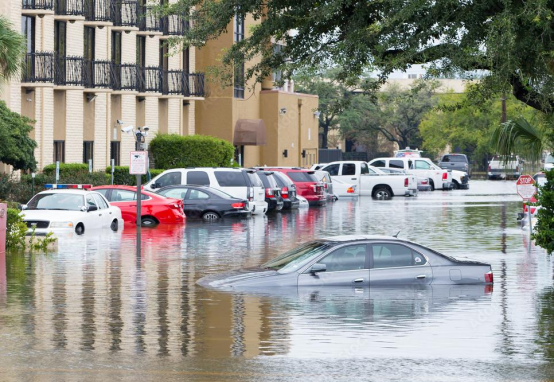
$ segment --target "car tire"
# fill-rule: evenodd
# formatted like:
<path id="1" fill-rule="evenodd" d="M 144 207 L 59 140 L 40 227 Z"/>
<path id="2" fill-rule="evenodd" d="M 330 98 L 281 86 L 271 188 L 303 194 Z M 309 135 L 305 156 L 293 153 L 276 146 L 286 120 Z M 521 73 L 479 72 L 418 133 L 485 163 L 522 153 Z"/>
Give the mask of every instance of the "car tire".
<path id="1" fill-rule="evenodd" d="M 459 190 L 461 188 L 460 185 L 457 181 L 453 181 L 452 186 L 453 189 Z"/>
<path id="2" fill-rule="evenodd" d="M 429 180 L 429 184 L 431 188 L 431 191 L 435 191 L 435 189 L 434 182 L 431 180 Z"/>
<path id="3" fill-rule="evenodd" d="M 375 188 L 373 192 L 373 198 L 380 199 L 390 199 L 392 196 L 392 194 L 388 188 L 383 186 L 382 186 Z"/>
<path id="4" fill-rule="evenodd" d="M 154 227 L 159 224 L 158 223 L 154 218 L 150 217 L 145 217 L 141 218 L 141 226 L 144 227 Z"/>
<path id="5" fill-rule="evenodd" d="M 110 227 L 112 231 L 117 232 L 119 227 L 118 226 L 118 222 L 117 220 L 113 220 L 110 226 Z"/>
<path id="6" fill-rule="evenodd" d="M 85 228 L 83 224 L 79 223 L 76 227 L 75 229 L 75 233 L 78 235 L 80 235 L 84 234 L 85 230 Z"/>
<path id="7" fill-rule="evenodd" d="M 219 219 L 220 217 L 217 213 L 212 211 L 209 211 L 202 214 L 202 219 L 205 221 L 214 221 Z"/>

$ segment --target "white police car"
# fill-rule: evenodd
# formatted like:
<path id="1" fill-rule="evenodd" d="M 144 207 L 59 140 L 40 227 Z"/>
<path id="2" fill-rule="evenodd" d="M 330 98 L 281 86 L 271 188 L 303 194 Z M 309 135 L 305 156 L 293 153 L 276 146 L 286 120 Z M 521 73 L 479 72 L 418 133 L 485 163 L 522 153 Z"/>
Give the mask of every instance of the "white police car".
<path id="1" fill-rule="evenodd" d="M 103 195 L 94 191 L 87 191 L 92 185 L 49 184 L 45 186 L 48 190 L 36 194 L 27 204 L 22 206 L 23 219 L 31 232 L 34 226 L 35 234 L 40 235 L 50 232 L 57 233 L 70 233 L 74 232 L 78 235 L 82 235 L 86 230 L 105 228 L 111 228 L 114 232 L 124 225 L 119 207 L 110 205 Z"/>

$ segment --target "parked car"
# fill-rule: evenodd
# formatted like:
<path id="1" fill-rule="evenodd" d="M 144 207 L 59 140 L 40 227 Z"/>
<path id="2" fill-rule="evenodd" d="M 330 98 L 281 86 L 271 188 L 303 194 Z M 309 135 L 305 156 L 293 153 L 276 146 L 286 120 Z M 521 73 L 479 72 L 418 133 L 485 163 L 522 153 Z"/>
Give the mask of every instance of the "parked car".
<path id="1" fill-rule="evenodd" d="M 352 183 L 358 186 L 360 195 L 371 196 L 377 198 L 390 198 L 394 196 L 412 196 L 417 194 L 417 184 L 416 177 L 410 174 L 398 175 L 400 174 L 387 174 L 374 167 L 368 166 L 367 162 L 359 161 L 339 161 L 332 162 L 323 168 L 322 170 L 329 172 L 332 178 L 347 183 Z"/>
<path id="2" fill-rule="evenodd" d="M 421 191 L 431 191 L 431 187 L 427 178 L 422 177 L 418 176 L 417 179 L 417 188 L 418 192 Z M 385 173 L 394 174 L 406 174 L 406 173 L 403 169 L 387 168 L 381 167 L 383 168 L 379 168 L 379 170 Z"/>
<path id="3" fill-rule="evenodd" d="M 549 154 L 545 159 L 544 165 L 544 169 L 547 170 L 551 170 L 553 167 L 554 169 L 554 156 L 551 154 Z"/>
<path id="4" fill-rule="evenodd" d="M 326 200 L 329 202 L 338 200 L 340 194 L 340 197 L 355 197 L 359 196 L 357 184 L 347 183 L 337 179 L 333 179 L 327 171 L 320 170 L 316 170 L 315 173 L 316 178 L 323 184 L 324 188 L 324 192 L 326 196 Z"/>
<path id="5" fill-rule="evenodd" d="M 167 170 L 150 181 L 145 184 L 144 188 L 151 191 L 172 185 L 203 185 L 218 189 L 240 199 L 248 199 L 250 211 L 254 214 L 261 215 L 266 213 L 268 206 L 265 200 L 265 190 L 261 181 L 253 169 L 227 168 L 207 168 L 200 167 L 196 168 L 184 168 Z"/>
<path id="6" fill-rule="evenodd" d="M 380 168 L 395 168 L 404 170 L 406 173 L 429 179 L 429 181 L 432 190 L 438 189 L 449 190 L 452 188 L 452 173 L 447 170 L 442 169 L 437 166 L 428 158 L 377 158 L 369 162 L 369 165 Z"/>
<path id="7" fill-rule="evenodd" d="M 242 199 L 236 198 L 220 190 L 206 186 L 185 186 L 178 185 L 174 186 L 169 186 L 156 190 L 156 193 L 165 197 L 179 199 L 183 201 L 183 210 L 187 218 L 201 218 L 207 221 L 217 220 L 224 217 L 248 217 L 252 214 L 250 213 L 247 199 Z"/>
<path id="8" fill-rule="evenodd" d="M 73 233 L 81 235 L 90 230 L 109 227 L 112 231 L 116 231 L 123 226 L 122 214 L 120 209 L 116 206 L 112 205 L 98 192 L 88 191 L 90 185 L 82 189 L 77 188 L 77 185 L 46 185 L 49 190 L 38 193 L 26 204 L 22 206 L 23 221 L 27 224 L 30 234 L 34 226 L 35 235 L 44 235 L 50 232 L 57 233 Z"/>
<path id="9" fill-rule="evenodd" d="M 256 173 L 259 177 L 265 189 L 265 200 L 268 205 L 268 212 L 273 210 L 278 211 L 282 210 L 284 205 L 283 199 L 281 196 L 281 189 L 278 185 L 274 177 L 274 171 L 264 171 L 259 169 Z"/>
<path id="10" fill-rule="evenodd" d="M 399 158 L 420 158 L 423 151 L 416 148 L 417 149 L 411 149 L 409 146 L 404 149 L 394 151 L 394 157 Z"/>
<path id="11" fill-rule="evenodd" d="M 312 241 L 281 255 L 257 268 L 243 269 L 204 277 L 197 282 L 201 285 L 214 288 L 245 288 L 307 286 L 375 286 L 447 284 L 493 284 L 493 273 L 490 265 L 482 262 L 456 259 L 439 253 L 416 243 L 391 237 L 352 235 L 334 237 Z"/>
<path id="12" fill-rule="evenodd" d="M 296 186 L 290 178 L 284 174 L 280 172 L 274 172 L 273 175 L 278 185 L 281 189 L 281 196 L 283 200 L 284 204 L 283 209 L 295 209 L 299 207 L 300 203 L 297 197 Z"/>
<path id="13" fill-rule="evenodd" d="M 517 156 L 502 156 L 496 155 L 489 161 L 488 170 L 488 179 L 517 179 L 521 175 L 522 163 Z"/>
<path id="14" fill-rule="evenodd" d="M 319 182 L 315 176 L 315 171 L 302 169 L 297 167 L 290 168 L 280 167 L 274 168 L 266 168 L 266 170 L 280 172 L 289 177 L 295 184 L 298 195 L 303 196 L 308 202 L 310 206 L 315 206 L 325 205 L 326 201 L 325 198 L 323 185 Z"/>
<path id="15" fill-rule="evenodd" d="M 183 203 L 181 199 L 168 198 L 142 189 L 141 194 L 141 225 L 145 227 L 152 227 L 161 224 L 182 224 L 185 220 L 185 216 L 183 212 Z M 95 187 L 91 188 L 101 194 L 112 204 L 120 208 L 123 220 L 127 223 L 132 224 L 136 224 L 137 216 L 137 188 L 132 186 L 108 185 Z"/>
<path id="16" fill-rule="evenodd" d="M 449 170 L 456 170 L 464 172 L 470 175 L 470 170 L 468 158 L 465 154 L 446 154 L 442 156 L 441 160 L 438 165 L 441 168 Z"/>
<path id="17" fill-rule="evenodd" d="M 321 163 L 317 164 L 313 164 L 310 168 L 310 170 L 315 170 L 313 171 L 320 170 L 328 164 L 326 163 Z"/>

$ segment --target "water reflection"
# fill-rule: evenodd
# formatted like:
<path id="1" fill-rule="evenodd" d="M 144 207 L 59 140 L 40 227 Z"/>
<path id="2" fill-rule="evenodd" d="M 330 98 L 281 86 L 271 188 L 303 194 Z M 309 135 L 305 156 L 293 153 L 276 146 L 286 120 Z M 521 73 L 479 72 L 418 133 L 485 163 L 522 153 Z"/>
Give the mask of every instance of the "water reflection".
<path id="1" fill-rule="evenodd" d="M 53 350 L 62 355 L 60 367 L 74 368 L 84 358 L 93 369 L 99 365 L 116 368 L 122 363 L 131 369 L 147 368 L 177 371 L 188 358 L 215 373 L 247 367 L 243 360 L 282 356 L 279 366 L 303 358 L 346 360 L 361 358 L 411 359 L 463 361 L 454 372 L 464 371 L 467 362 L 518 360 L 552 360 L 552 261 L 542 250 L 529 244 L 526 234 L 516 224 L 516 215 L 522 204 L 509 183 L 475 182 L 470 191 L 422 193 L 418 198 L 396 198 L 390 201 L 375 201 L 369 198 L 342 200 L 322 209 L 309 209 L 244 220 L 225 220 L 219 223 L 187 222 L 185 226 L 165 226 L 142 230 L 142 257 L 135 257 L 136 233 L 131 226 L 119 233 L 107 232 L 60 241 L 58 253 L 47 255 L 7 254 L 3 295 L 0 267 L 0 353 L 11 354 L 10 364 L 23 369 Z M 314 237 L 341 234 L 389 234 L 399 232 L 405 237 L 453 255 L 466 256 L 491 263 L 495 274 L 494 290 L 480 286 L 377 289 L 303 289 L 259 291 L 255 294 L 229 293 L 206 290 L 196 285 L 196 280 L 208 274 L 257 265 Z M 356 367 L 344 369 L 344 376 L 355 374 Z M 232 359 L 231 363 L 210 362 L 214 360 Z M 74 364 L 71 356 L 80 360 Z"/>

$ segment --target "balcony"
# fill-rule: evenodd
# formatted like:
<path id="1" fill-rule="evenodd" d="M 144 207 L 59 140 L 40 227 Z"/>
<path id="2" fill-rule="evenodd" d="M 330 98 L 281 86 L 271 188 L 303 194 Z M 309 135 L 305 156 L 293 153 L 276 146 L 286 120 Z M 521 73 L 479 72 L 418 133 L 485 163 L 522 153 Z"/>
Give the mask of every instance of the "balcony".
<path id="1" fill-rule="evenodd" d="M 118 91 L 138 91 L 137 75 L 138 69 L 136 64 L 113 64 L 112 68 L 111 85 L 113 90 Z"/>
<path id="2" fill-rule="evenodd" d="M 53 0 L 22 0 L 22 15 L 26 15 L 33 16 L 31 15 L 43 16 L 47 14 L 54 14 L 54 4 Z"/>
<path id="3" fill-rule="evenodd" d="M 55 7 L 54 7 L 56 19 L 71 20 L 75 20 L 84 19 L 84 0 L 55 0 Z"/>
<path id="4" fill-rule="evenodd" d="M 88 60 L 84 62 L 84 84 L 85 88 L 106 89 L 110 89 L 112 85 L 112 71 L 113 65 L 111 61 L 103 60 L 98 60 L 90 61 Z"/>
<path id="5" fill-rule="evenodd" d="M 197 97 L 201 98 L 205 96 L 204 87 L 204 73 L 185 73 L 180 70 L 168 70 L 163 72 L 162 78 L 163 82 L 162 90 L 162 94 L 170 96 L 171 95 L 178 95 L 186 97 Z"/>
<path id="6" fill-rule="evenodd" d="M 153 7 L 147 6 L 139 6 L 138 21 L 138 25 L 140 32 L 137 34 L 144 34 L 153 35 L 157 34 L 162 35 L 162 23 L 158 16 L 153 9 Z M 139 33 L 143 31 L 145 33 Z"/>
<path id="7" fill-rule="evenodd" d="M 181 17 L 177 15 L 169 15 L 162 18 L 161 20 L 163 35 L 166 36 L 181 36 L 187 30 L 189 25 L 188 21 Z"/>
<path id="8" fill-rule="evenodd" d="M 84 86 L 83 66 L 84 62 L 83 57 L 69 56 L 55 56 L 54 77 L 54 84 L 60 86 Z"/>
<path id="9" fill-rule="evenodd" d="M 131 30 L 137 30 L 138 22 L 138 9 L 139 5 L 136 0 L 112 0 L 111 7 L 111 20 L 116 30 L 118 29 Z"/>
<path id="10" fill-rule="evenodd" d="M 111 0 L 85 0 L 84 4 L 84 8 L 85 24 L 90 25 L 96 25 L 100 26 L 105 25 L 111 25 Z"/>
<path id="11" fill-rule="evenodd" d="M 138 68 L 138 89 L 139 93 L 151 92 L 158 93 L 162 93 L 162 72 L 161 68 L 157 67 L 148 67 L 144 68 Z"/>
<path id="12" fill-rule="evenodd" d="M 54 79 L 54 53 L 50 52 L 32 52 L 26 54 L 22 70 L 22 83 L 31 83 L 35 84 L 40 83 L 53 83 Z"/>

